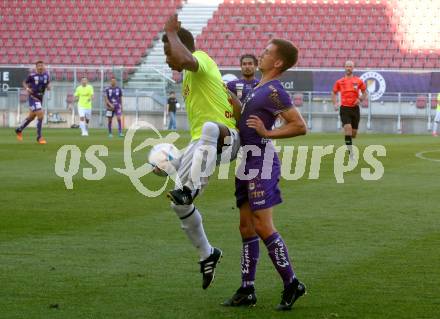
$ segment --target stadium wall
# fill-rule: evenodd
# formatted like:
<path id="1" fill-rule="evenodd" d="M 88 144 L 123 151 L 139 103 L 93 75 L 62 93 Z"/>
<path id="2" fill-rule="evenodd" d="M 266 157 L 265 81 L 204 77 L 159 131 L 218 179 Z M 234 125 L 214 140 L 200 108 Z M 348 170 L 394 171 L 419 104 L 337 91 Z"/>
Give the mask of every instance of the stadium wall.
<path id="1" fill-rule="evenodd" d="M 365 131 L 395 133 L 425 133 L 430 129 L 437 102 L 436 96 L 440 86 L 440 72 L 419 72 L 379 70 L 358 70 L 357 75 L 365 78 L 370 94 L 370 102 L 361 108 L 362 121 L 361 129 Z M 328 70 L 296 69 L 289 72 L 281 79 L 285 87 L 291 94 L 294 102 L 306 119 L 310 130 L 317 132 L 323 131 L 328 132 L 337 131 L 340 127 L 338 116 L 332 107 L 330 92 L 335 80 L 343 75 L 343 70 Z M 160 89 L 147 87 L 139 89 L 124 88 L 124 81 L 118 80 L 124 91 L 124 119 L 126 127 L 138 120 L 146 120 L 160 129 L 165 127 L 163 115 L 166 100 L 163 93 L 170 88 L 164 86 Z M 69 108 L 74 104 L 72 95 L 80 77 L 80 72 L 74 80 L 52 81 L 52 90 L 47 92 L 43 105 L 46 111 L 46 127 L 67 127 L 78 123 L 78 116 L 73 116 Z M 27 96 L 16 86 L 21 85 L 21 79 L 25 77 L 23 70 L 17 69 L 18 74 L 10 74 L 2 79 L 0 93 L 0 127 L 14 127 L 27 115 Z M 100 78 L 91 83 L 95 89 L 93 120 L 90 127 L 105 127 L 104 107 L 102 90 L 108 83 L 108 79 Z M 177 112 L 177 122 L 179 129 L 187 129 L 186 115 L 183 108 Z M 237 69 L 222 69 L 224 78 L 239 77 L 241 72 Z M 184 108 L 184 101 L 178 95 L 179 102 Z M 179 93 L 179 86 L 172 88 Z M 6 84 L 9 90 L 3 89 Z"/>

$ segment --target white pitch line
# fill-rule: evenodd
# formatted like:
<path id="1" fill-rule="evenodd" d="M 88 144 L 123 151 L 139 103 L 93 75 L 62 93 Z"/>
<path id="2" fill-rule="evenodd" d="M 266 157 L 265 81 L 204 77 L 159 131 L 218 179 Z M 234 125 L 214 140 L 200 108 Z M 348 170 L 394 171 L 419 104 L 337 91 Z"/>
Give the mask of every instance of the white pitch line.
<path id="1" fill-rule="evenodd" d="M 440 159 L 435 159 L 429 158 L 424 156 L 424 154 L 429 153 L 440 152 L 440 150 L 434 150 L 430 151 L 423 151 L 415 154 L 415 156 L 421 159 L 427 160 L 435 162 L 440 162 Z"/>

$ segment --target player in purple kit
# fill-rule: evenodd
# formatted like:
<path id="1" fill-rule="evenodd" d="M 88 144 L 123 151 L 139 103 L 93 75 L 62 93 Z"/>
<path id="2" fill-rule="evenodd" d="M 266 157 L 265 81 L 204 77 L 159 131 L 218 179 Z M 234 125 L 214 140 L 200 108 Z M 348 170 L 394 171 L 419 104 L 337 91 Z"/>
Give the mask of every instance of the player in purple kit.
<path id="1" fill-rule="evenodd" d="M 269 255 L 284 284 L 284 288 L 278 310 L 290 310 L 294 302 L 305 293 L 305 286 L 297 278 L 293 270 L 286 245 L 274 226 L 272 216 L 274 206 L 282 202 L 278 183 L 280 175 L 280 163 L 270 139 L 285 138 L 306 134 L 306 125 L 301 115 L 292 104 L 290 97 L 278 79 L 281 74 L 296 63 L 298 58 L 298 50 L 291 42 L 280 39 L 272 39 L 260 57 L 258 66 L 262 74 L 262 78 L 257 86 L 249 93 L 244 101 L 238 126 L 243 150 L 243 159 L 237 172 L 235 193 L 237 205 L 240 210 L 240 229 L 243 245 L 241 262 L 242 278 L 241 286 L 234 295 L 223 303 L 226 306 L 253 306 L 257 302 L 254 286 L 257 262 L 259 257 L 259 237 L 263 240 L 268 250 Z M 277 116 L 282 116 L 285 122 L 283 127 L 271 129 Z"/>
<path id="2" fill-rule="evenodd" d="M 250 90 L 258 84 L 259 80 L 255 78 L 255 72 L 257 67 L 258 61 L 254 54 L 245 54 L 240 57 L 240 63 L 242 78 L 240 79 L 228 82 L 227 85 L 228 89 L 232 92 L 239 98 L 242 103 Z"/>
<path id="3" fill-rule="evenodd" d="M 108 119 L 108 126 L 109 138 L 113 137 L 112 132 L 112 119 L 116 114 L 118 125 L 118 133 L 120 137 L 124 136 L 122 132 L 122 98 L 123 94 L 122 89 L 117 86 L 116 78 L 112 77 L 110 82 L 110 86 L 105 89 L 105 103 L 107 108 L 106 115 Z"/>
<path id="4" fill-rule="evenodd" d="M 36 61 L 36 72 L 32 72 L 23 82 L 23 86 L 29 95 L 29 106 L 30 110 L 28 115 L 21 125 L 15 129 L 16 134 L 19 141 L 23 141 L 22 132 L 37 116 L 37 142 L 40 144 L 47 144 L 46 140 L 42 136 L 42 125 L 44 117 L 44 113 L 42 108 L 43 98 L 45 91 L 50 89 L 49 82 L 50 84 L 49 74 L 45 70 L 45 66 L 43 61 Z"/>

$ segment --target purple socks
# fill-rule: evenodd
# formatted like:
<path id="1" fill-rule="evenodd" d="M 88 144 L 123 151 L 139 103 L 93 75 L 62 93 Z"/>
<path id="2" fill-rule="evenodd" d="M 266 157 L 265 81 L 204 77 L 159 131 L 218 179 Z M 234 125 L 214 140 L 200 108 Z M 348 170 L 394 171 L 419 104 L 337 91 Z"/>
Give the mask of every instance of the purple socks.
<path id="1" fill-rule="evenodd" d="M 117 119 L 118 125 L 118 133 L 121 134 L 122 132 L 122 124 L 121 119 Z"/>
<path id="2" fill-rule="evenodd" d="M 285 287 L 291 283 L 295 277 L 294 271 L 291 263 L 289 259 L 288 250 L 283 240 L 279 234 L 275 232 L 263 241 L 268 249 L 268 253 L 277 271 L 281 277 L 283 281 Z"/>
<path id="3" fill-rule="evenodd" d="M 19 127 L 18 130 L 20 132 L 29 125 L 32 121 L 33 120 L 29 120 L 27 117 Z"/>
<path id="4" fill-rule="evenodd" d="M 41 138 L 42 134 L 41 135 L 42 127 L 42 121 L 43 121 L 42 119 L 38 119 L 37 122 L 37 140 L 39 140 Z"/>
<path id="5" fill-rule="evenodd" d="M 249 287 L 254 285 L 256 270 L 257 265 L 259 256 L 259 236 L 243 239 L 243 245 L 241 259 L 242 286 L 244 288 Z"/>

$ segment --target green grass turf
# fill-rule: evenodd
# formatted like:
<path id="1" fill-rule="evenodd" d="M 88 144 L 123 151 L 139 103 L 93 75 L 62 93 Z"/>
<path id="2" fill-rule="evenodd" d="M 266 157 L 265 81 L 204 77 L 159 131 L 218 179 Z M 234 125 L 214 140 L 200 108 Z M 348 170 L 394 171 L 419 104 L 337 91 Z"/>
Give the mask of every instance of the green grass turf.
<path id="1" fill-rule="evenodd" d="M 370 144 L 381 144 L 387 148 L 387 156 L 380 159 L 385 168 L 385 176 L 379 181 L 365 181 L 361 179 L 360 168 L 369 166 L 362 162 L 353 172 L 345 174 L 345 184 L 337 184 L 333 175 L 333 155 L 322 159 L 320 179 L 307 180 L 308 173 L 298 181 L 281 181 L 284 203 L 275 208 L 275 224 L 286 241 L 298 276 L 308 286 L 308 295 L 298 301 L 291 313 L 278 313 L 273 309 L 280 300 L 281 282 L 272 266 L 262 243 L 256 282 L 258 305 L 252 309 L 223 309 L 219 304 L 236 290 L 240 282 L 240 238 L 238 230 L 238 210 L 234 208 L 234 181 L 213 179 L 204 194 L 196 202 L 204 217 L 205 227 L 211 243 L 224 249 L 224 257 L 218 269 L 216 281 L 206 292 L 202 290 L 196 251 L 189 244 L 165 196 L 147 198 L 137 193 L 127 177 L 114 172 L 113 167 L 123 167 L 123 140 L 116 138 L 108 140 L 104 130 L 93 130 L 88 138 L 80 138 L 78 130 L 44 130 L 48 145 L 36 145 L 34 129 L 26 129 L 23 143 L 16 142 L 12 129 L 0 129 L 0 318 L 282 318 L 438 318 L 440 307 L 440 227 L 439 206 L 440 163 L 416 158 L 415 152 L 440 149 L 440 140 L 429 136 L 361 134 L 355 142 L 361 149 Z M 74 190 L 66 190 L 62 179 L 54 174 L 56 151 L 63 144 L 77 144 L 83 152 L 79 174 L 74 179 Z M 102 158 L 107 167 L 106 177 L 99 181 L 87 181 L 82 176 L 82 169 L 91 166 L 84 160 L 84 152 L 91 144 L 103 144 L 109 147 L 109 156 Z M 303 137 L 283 141 L 278 144 L 309 145 L 342 145 L 342 134 L 310 134 Z M 149 174 L 142 181 L 150 187 L 160 187 L 164 179 Z M 177 144 L 180 148 L 187 143 L 189 134 L 183 133 Z M 146 156 L 146 151 L 134 155 L 138 167 Z M 152 134 L 145 131 L 136 136 L 136 144 Z M 425 155 L 440 160 L 439 152 Z"/>

